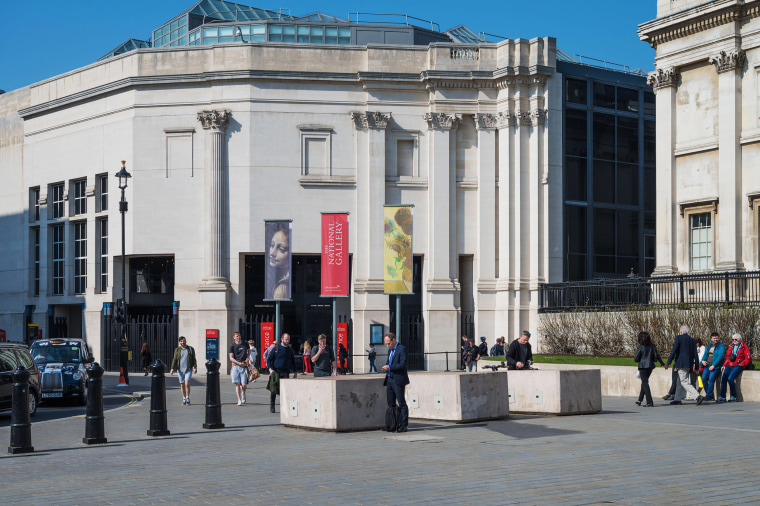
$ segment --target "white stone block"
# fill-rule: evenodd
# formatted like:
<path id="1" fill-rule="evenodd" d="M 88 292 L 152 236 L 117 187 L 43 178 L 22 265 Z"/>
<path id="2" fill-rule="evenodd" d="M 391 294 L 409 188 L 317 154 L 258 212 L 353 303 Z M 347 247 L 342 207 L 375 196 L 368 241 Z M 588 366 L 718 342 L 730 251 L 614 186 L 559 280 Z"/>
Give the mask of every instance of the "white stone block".
<path id="1" fill-rule="evenodd" d="M 409 419 L 441 420 L 461 423 L 506 418 L 509 414 L 509 406 L 506 394 L 508 387 L 506 374 L 489 372 L 474 373 L 454 372 L 431 372 L 409 373 L 410 383 L 406 388 L 406 399 L 409 406 Z"/>

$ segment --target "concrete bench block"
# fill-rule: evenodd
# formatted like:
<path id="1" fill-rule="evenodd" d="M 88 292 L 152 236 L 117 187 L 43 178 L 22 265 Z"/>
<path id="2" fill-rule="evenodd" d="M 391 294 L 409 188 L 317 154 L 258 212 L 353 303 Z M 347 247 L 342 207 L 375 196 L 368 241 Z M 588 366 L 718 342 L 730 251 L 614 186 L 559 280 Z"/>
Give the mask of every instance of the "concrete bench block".
<path id="1" fill-rule="evenodd" d="M 512 413 L 566 415 L 599 413 L 602 407 L 601 373 L 599 369 L 588 369 L 586 370 L 542 370 L 510 371 L 506 374 L 509 378 L 509 395 L 510 409 Z"/>
<path id="2" fill-rule="evenodd" d="M 409 373 L 410 383 L 406 388 L 406 396 L 410 419 L 438 420 L 462 423 L 506 418 L 509 414 L 509 403 L 505 394 L 509 388 L 507 375 L 488 371 L 476 373 L 454 372 L 431 372 Z"/>
<path id="3" fill-rule="evenodd" d="M 385 412 L 387 407 L 386 389 L 383 385 L 384 376 L 374 375 L 372 376 L 347 376 L 312 378 L 283 379 L 280 383 L 280 421 L 286 426 L 338 432 L 379 429 L 385 427 Z"/>

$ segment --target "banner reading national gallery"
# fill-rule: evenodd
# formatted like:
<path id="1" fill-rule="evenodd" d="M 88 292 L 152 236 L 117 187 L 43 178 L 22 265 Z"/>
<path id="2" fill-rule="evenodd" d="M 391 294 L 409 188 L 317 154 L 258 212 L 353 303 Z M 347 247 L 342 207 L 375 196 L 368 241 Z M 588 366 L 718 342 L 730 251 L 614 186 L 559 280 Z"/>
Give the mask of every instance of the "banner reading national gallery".
<path id="1" fill-rule="evenodd" d="M 389 294 L 396 294 L 413 293 L 413 273 L 412 230 L 412 214 L 413 206 L 384 206 L 384 293 Z"/>
<path id="2" fill-rule="evenodd" d="M 322 225 L 321 273 L 321 295 L 327 297 L 348 297 L 348 280 L 349 276 L 348 265 L 348 213 L 322 213 Z"/>
<path id="3" fill-rule="evenodd" d="M 291 300 L 291 247 L 292 229 L 290 220 L 282 220 L 274 221 L 266 220 L 265 225 L 266 255 L 265 270 L 265 300 Z"/>

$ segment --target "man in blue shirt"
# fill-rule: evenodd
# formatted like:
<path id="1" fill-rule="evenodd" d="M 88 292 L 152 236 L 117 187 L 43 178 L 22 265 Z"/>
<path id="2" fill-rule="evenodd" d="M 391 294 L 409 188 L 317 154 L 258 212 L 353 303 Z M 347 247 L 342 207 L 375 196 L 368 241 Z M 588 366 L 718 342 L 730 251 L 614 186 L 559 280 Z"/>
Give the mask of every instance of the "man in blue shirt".
<path id="1" fill-rule="evenodd" d="M 720 372 L 726 356 L 726 348 L 720 340 L 718 333 L 714 332 L 711 336 L 711 343 L 707 346 L 701 359 L 701 363 L 704 368 L 702 376 L 703 384 L 707 384 L 705 400 L 715 400 L 714 395 L 714 387 L 717 376 Z"/>
<path id="2" fill-rule="evenodd" d="M 293 372 L 293 379 L 297 378 L 295 354 L 290 344 L 291 337 L 287 333 L 283 333 L 280 340 L 269 353 L 266 360 L 270 373 L 270 379 L 266 388 L 270 391 L 270 412 L 275 414 L 275 401 L 280 389 L 279 380 L 282 378 L 288 378 L 291 372 Z"/>
<path id="3" fill-rule="evenodd" d="M 401 418 L 397 432 L 406 432 L 408 425 L 408 408 L 405 398 L 405 387 L 409 382 L 407 370 L 407 351 L 405 346 L 398 344 L 394 333 L 389 333 L 384 336 L 385 344 L 389 351 L 388 360 L 388 365 L 383 366 L 382 370 L 386 373 L 385 384 L 387 388 L 387 402 L 389 407 L 394 407 L 397 401 L 400 408 Z"/>

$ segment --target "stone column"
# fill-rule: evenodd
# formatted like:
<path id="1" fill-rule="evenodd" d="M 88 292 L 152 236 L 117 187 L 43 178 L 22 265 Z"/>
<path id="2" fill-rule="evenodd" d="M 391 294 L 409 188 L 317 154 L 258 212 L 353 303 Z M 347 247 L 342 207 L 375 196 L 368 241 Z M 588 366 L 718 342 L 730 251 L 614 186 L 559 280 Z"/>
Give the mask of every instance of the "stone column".
<path id="1" fill-rule="evenodd" d="M 384 231 L 383 225 L 385 198 L 385 167 L 386 131 L 391 118 L 391 113 L 371 112 L 350 112 L 356 132 L 356 158 L 357 162 L 356 191 L 357 212 L 355 232 L 356 237 L 354 295 L 353 299 L 354 337 L 354 347 L 353 352 L 360 355 L 369 344 L 369 327 L 373 322 L 385 325 L 384 333 L 388 331 L 389 319 L 388 298 L 384 293 L 383 275 Z M 360 358 L 354 361 L 354 371 L 361 372 L 367 367 L 367 361 Z"/>
<path id="2" fill-rule="evenodd" d="M 207 226 L 208 239 L 206 261 L 206 269 L 203 281 L 205 285 L 212 285 L 223 286 L 225 290 L 230 287 L 227 272 L 227 217 L 229 209 L 229 205 L 227 188 L 228 184 L 228 176 L 226 164 L 226 156 L 225 134 L 230 115 L 229 111 L 210 110 L 198 112 L 198 119 L 201 123 L 204 130 L 209 130 L 207 145 L 209 149 L 208 158 L 208 176 L 206 180 L 206 190 L 210 198 Z"/>
<path id="3" fill-rule="evenodd" d="M 514 127 L 516 124 L 514 114 L 508 111 L 498 113 L 497 118 L 498 140 L 498 193 L 497 198 L 498 220 L 498 242 L 497 297 L 497 310 L 496 337 L 504 336 L 508 338 L 512 331 L 514 304 L 514 298 L 513 294 L 514 284 L 513 266 L 514 262 L 514 241 L 512 236 L 514 227 L 513 194 L 514 167 L 511 162 L 511 147 Z"/>
<path id="4" fill-rule="evenodd" d="M 719 213 L 713 227 L 717 227 L 716 237 L 721 238 L 714 244 L 714 250 L 717 254 L 715 270 L 729 271 L 744 270 L 742 258 L 742 200 L 741 196 L 742 180 L 742 149 L 739 142 L 742 124 L 742 78 L 741 74 L 746 54 L 739 48 L 728 51 L 723 51 L 709 58 L 710 63 L 714 64 L 718 73 L 719 92 L 719 164 L 718 185 Z"/>
<path id="5" fill-rule="evenodd" d="M 674 67 L 659 69 L 649 74 L 648 82 L 656 94 L 656 113 L 657 117 L 656 128 L 657 143 L 656 152 L 656 207 L 657 211 L 656 224 L 656 267 L 652 275 L 670 275 L 677 271 L 675 250 L 677 243 L 675 220 L 677 216 L 676 212 L 675 177 L 675 163 L 676 119 L 675 115 L 677 83 L 679 78 L 678 70 Z"/>
<path id="6" fill-rule="evenodd" d="M 475 260 L 476 269 L 476 329 L 479 336 L 486 336 L 492 343 L 495 333 L 496 285 L 495 258 L 496 245 L 494 241 L 496 229 L 496 195 L 495 186 L 496 152 L 495 131 L 497 124 L 497 116 L 493 114 L 478 114 L 474 115 L 477 132 L 478 162 L 477 219 L 477 234 L 478 248 Z"/>
<path id="7" fill-rule="evenodd" d="M 432 353 L 456 350 L 458 345 L 457 329 L 458 325 L 457 295 L 459 291 L 459 284 L 456 280 L 456 131 L 462 115 L 441 113 L 427 113 L 423 117 L 428 124 L 428 147 L 429 151 L 428 184 L 428 217 L 435 217 L 435 226 L 428 226 L 428 253 L 426 260 L 425 306 L 426 310 L 425 325 L 425 350 Z M 445 370 L 445 356 L 430 355 L 425 366 L 427 370 Z M 456 365 L 456 359 L 452 354 L 449 365 L 451 369 Z"/>

